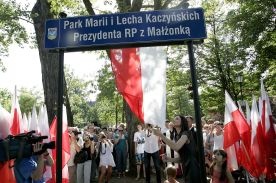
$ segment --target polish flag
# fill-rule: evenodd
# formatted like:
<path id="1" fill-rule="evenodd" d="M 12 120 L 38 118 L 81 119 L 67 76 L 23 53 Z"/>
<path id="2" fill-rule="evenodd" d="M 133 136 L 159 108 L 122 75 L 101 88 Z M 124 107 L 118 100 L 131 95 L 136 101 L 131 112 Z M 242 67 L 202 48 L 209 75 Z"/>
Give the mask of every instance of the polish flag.
<path id="1" fill-rule="evenodd" d="M 43 140 L 44 143 L 46 143 L 50 142 L 50 138 L 49 125 L 47 112 L 46 107 L 45 105 L 42 105 L 39 112 L 38 119 L 38 126 L 40 130 L 40 134 L 43 136 L 48 136 L 48 138 Z M 52 178 L 52 171 L 50 166 L 46 166 L 45 171 L 43 175 L 45 182 L 46 182 Z M 48 149 L 48 153 L 52 156 L 52 150 Z"/>
<path id="2" fill-rule="evenodd" d="M 244 139 L 237 144 L 235 145 L 238 159 L 238 164 L 243 166 L 252 176 L 257 177 L 258 177 L 258 173 L 256 170 L 256 163 L 253 163 L 251 152 L 251 141 L 250 143 L 251 135 L 251 113 L 249 105 L 247 101 L 245 101 L 246 113 L 244 114 L 240 105 L 240 102 L 238 102 L 239 110 L 240 110 L 242 115 L 245 117 L 246 121 L 249 126 L 250 130 L 242 134 L 240 138 Z"/>
<path id="3" fill-rule="evenodd" d="M 39 135 L 40 131 L 38 124 L 38 118 L 36 108 L 37 107 L 33 106 L 31 117 L 30 125 L 29 126 L 29 130 L 27 131 L 32 131 L 32 130 L 36 131 L 37 135 L 38 133 Z"/>
<path id="4" fill-rule="evenodd" d="M 252 102 L 251 121 L 252 128 L 251 139 L 251 153 L 253 157 L 252 160 L 255 160 L 256 164 L 255 168 L 257 168 L 257 177 L 258 177 L 263 173 L 265 165 L 264 158 L 265 160 L 265 150 L 263 137 L 261 121 L 257 106 L 257 103 L 255 97 L 254 97 Z"/>
<path id="5" fill-rule="evenodd" d="M 22 132 L 23 132 L 22 121 L 21 111 L 20 108 L 17 96 L 17 90 L 15 86 L 15 91 L 13 96 L 12 99 L 12 108 L 11 112 L 12 118 L 12 122 L 10 130 L 10 132 L 12 135 L 16 135 Z"/>
<path id="6" fill-rule="evenodd" d="M 29 132 L 28 131 L 29 127 L 29 123 L 26 115 L 24 112 L 22 120 L 23 128 L 23 133 Z"/>
<path id="7" fill-rule="evenodd" d="M 246 119 L 249 126 L 251 127 L 251 111 L 249 105 L 247 101 L 245 101 L 246 105 Z"/>
<path id="8" fill-rule="evenodd" d="M 121 93 L 128 104 L 132 111 L 142 122 L 152 124 L 164 128 L 165 126 L 166 102 L 166 53 L 163 47 L 148 47 L 146 48 L 134 48 L 118 49 L 114 49 L 110 51 L 110 57 L 113 71 L 115 78 L 117 90 Z"/>
<path id="9" fill-rule="evenodd" d="M 224 149 L 227 154 L 227 167 L 232 171 L 238 170 L 239 168 L 237 158 L 237 149 L 236 151 L 237 147 L 236 149 L 235 144 L 234 144 L 226 148 L 224 148 Z"/>
<path id="10" fill-rule="evenodd" d="M 62 126 L 63 131 L 62 136 L 62 168 L 63 166 L 62 173 L 62 183 L 68 183 L 69 181 L 69 175 L 68 170 L 67 163 L 70 158 L 70 147 L 68 130 L 68 126 L 66 108 L 67 107 L 63 106 L 63 117 Z M 50 133 L 51 139 L 52 141 L 56 141 L 57 125 L 57 118 L 55 117 L 52 122 L 51 126 L 50 127 Z M 54 164 L 52 167 L 52 174 L 53 178 L 48 181 L 48 183 L 55 183 L 56 181 L 56 165 L 54 162 Z M 57 149 L 53 150 L 53 158 L 56 163 L 56 150 Z"/>
<path id="11" fill-rule="evenodd" d="M 10 133 L 11 119 L 12 118 L 10 113 L 7 111 L 0 105 L 0 139 L 6 138 Z M 1 182 L 14 183 L 16 182 L 13 171 L 13 168 L 9 168 L 11 167 L 9 166 L 13 164 L 13 160 L 9 161 L 11 162 L 0 163 L 0 168 Z"/>
<path id="12" fill-rule="evenodd" d="M 272 159 L 276 157 L 276 153 L 275 155 L 276 149 L 276 143 L 275 141 L 276 137 L 275 130 L 273 126 L 273 122 L 271 108 L 269 98 L 266 92 L 264 87 L 263 80 L 261 80 L 261 97 L 262 103 L 261 110 L 262 108 L 261 115 L 262 126 L 263 132 L 265 149 L 266 151 L 266 156 L 265 160 L 266 166 L 265 170 L 266 176 L 269 179 L 276 179 L 274 172 L 275 173 L 276 172 L 276 168 Z"/>
<path id="13" fill-rule="evenodd" d="M 231 154 L 229 158 L 232 159 L 237 159 L 237 155 L 239 155 L 239 163 L 244 166 L 244 167 L 250 171 L 251 171 L 251 166 L 249 152 L 249 148 L 247 142 L 250 142 L 250 135 L 249 137 L 250 128 L 245 119 L 243 115 L 237 107 L 230 96 L 226 90 L 225 92 L 225 110 L 224 131 L 224 148 L 225 150 L 230 152 Z M 234 147 L 235 149 L 235 153 L 234 152 Z"/>
<path id="14" fill-rule="evenodd" d="M 247 138 L 242 136 L 251 130 L 250 129 L 250 128 L 246 121 L 244 117 L 241 113 L 240 111 L 235 104 L 227 91 L 225 91 L 225 102 L 226 100 L 225 108 L 225 112 L 224 131 L 224 148 L 226 148 L 232 145 L 239 140 L 247 140 L 249 139 L 244 139 L 242 138 Z"/>

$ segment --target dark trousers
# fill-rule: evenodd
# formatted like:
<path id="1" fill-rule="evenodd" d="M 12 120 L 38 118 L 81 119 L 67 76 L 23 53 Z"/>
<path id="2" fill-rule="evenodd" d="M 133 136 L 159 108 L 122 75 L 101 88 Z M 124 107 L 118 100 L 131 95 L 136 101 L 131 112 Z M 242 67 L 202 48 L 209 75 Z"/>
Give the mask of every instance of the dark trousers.
<path id="1" fill-rule="evenodd" d="M 97 182 L 95 176 L 96 178 L 96 172 L 98 168 L 97 167 L 96 161 L 94 156 L 92 159 L 91 167 L 91 171 L 90 182 L 93 183 Z"/>
<path id="2" fill-rule="evenodd" d="M 126 150 L 116 149 L 116 156 L 117 162 L 116 166 L 118 173 L 125 173 L 127 160 L 127 152 Z"/>
<path id="3" fill-rule="evenodd" d="M 158 151 L 154 153 L 150 153 L 144 152 L 144 159 L 146 174 L 146 183 L 150 183 L 150 175 L 151 171 L 150 162 L 150 158 L 152 157 L 154 165 L 156 172 L 156 183 L 161 183 L 161 170 L 160 166 L 159 151 Z"/>

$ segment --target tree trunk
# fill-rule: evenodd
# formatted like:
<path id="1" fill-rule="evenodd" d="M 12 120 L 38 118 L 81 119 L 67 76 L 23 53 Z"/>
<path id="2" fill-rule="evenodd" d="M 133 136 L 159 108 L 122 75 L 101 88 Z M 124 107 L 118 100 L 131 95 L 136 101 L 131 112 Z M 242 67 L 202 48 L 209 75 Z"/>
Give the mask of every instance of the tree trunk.
<path id="1" fill-rule="evenodd" d="M 53 14 L 50 10 L 50 5 L 47 0 L 37 0 L 32 10 L 31 15 L 32 19 L 34 23 L 34 27 L 36 35 L 36 39 L 39 52 L 40 60 L 41 64 L 42 80 L 44 91 L 44 97 L 48 115 L 49 122 L 51 123 L 52 120 L 57 113 L 58 86 L 58 80 L 59 58 L 59 53 L 51 53 L 46 49 L 44 47 L 45 28 L 45 24 L 46 20 L 54 18 Z M 71 115 L 67 119 L 72 119 L 72 113 L 67 111 L 67 115 Z M 71 109 L 67 105 L 67 109 Z"/>
<path id="2" fill-rule="evenodd" d="M 125 107 L 127 128 L 128 137 L 128 141 L 129 153 L 128 151 L 129 159 L 129 171 L 130 175 L 136 175 L 136 169 L 135 152 L 135 146 L 133 141 L 134 137 L 134 134 L 136 130 L 136 123 L 134 121 L 133 114 L 129 106 L 129 105 L 126 104 Z"/>

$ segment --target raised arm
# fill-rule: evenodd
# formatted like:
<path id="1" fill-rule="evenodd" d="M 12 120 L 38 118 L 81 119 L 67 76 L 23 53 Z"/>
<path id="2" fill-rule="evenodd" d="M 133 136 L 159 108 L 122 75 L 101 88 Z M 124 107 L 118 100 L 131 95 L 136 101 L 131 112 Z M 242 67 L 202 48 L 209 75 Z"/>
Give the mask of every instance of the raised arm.
<path id="1" fill-rule="evenodd" d="M 161 138 L 165 143 L 167 145 L 172 149 L 176 151 L 179 151 L 183 145 L 187 142 L 188 138 L 186 135 L 182 135 L 180 139 L 176 142 L 173 141 L 168 138 L 158 129 L 153 129 L 154 134 L 160 137 L 161 137 Z"/>

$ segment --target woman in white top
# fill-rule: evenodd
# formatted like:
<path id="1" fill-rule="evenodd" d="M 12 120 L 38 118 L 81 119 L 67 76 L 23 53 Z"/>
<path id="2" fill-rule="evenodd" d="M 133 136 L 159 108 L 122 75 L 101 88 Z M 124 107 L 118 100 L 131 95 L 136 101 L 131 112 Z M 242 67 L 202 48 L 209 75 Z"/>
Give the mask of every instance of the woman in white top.
<path id="1" fill-rule="evenodd" d="M 115 167 L 115 164 L 114 159 L 112 154 L 113 150 L 113 145 L 109 139 L 108 140 L 106 136 L 102 131 L 99 136 L 99 142 L 100 140 L 99 149 L 100 161 L 99 166 L 100 172 L 99 183 L 100 183 L 104 182 L 104 176 L 105 178 L 106 172 L 107 174 L 105 183 L 106 182 L 108 182 L 110 180 L 112 172 L 112 167 Z"/>

